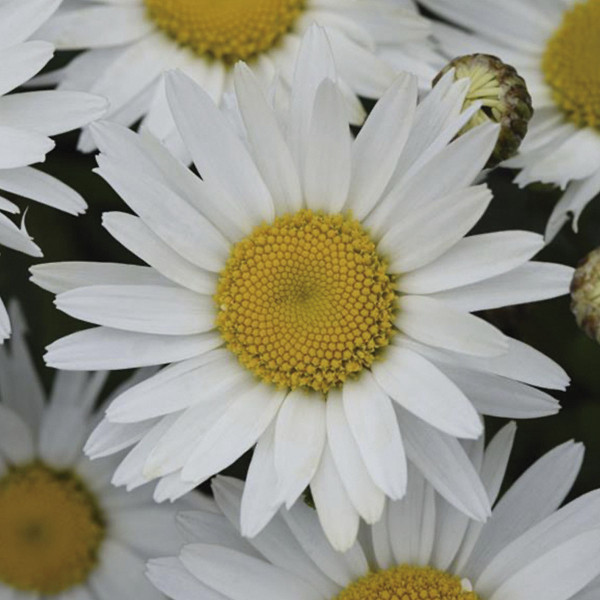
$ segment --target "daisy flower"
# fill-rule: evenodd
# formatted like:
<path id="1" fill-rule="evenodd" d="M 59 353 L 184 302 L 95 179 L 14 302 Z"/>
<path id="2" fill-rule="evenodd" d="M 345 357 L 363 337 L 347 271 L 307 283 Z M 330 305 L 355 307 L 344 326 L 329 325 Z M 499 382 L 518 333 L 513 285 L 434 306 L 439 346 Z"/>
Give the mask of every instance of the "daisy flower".
<path id="1" fill-rule="evenodd" d="M 147 567 L 151 581 L 174 600 L 246 600 L 252 598 L 303 600 L 385 600 L 408 599 L 431 600 L 530 600 L 535 597 L 556 600 L 597 600 L 600 590 L 600 491 L 591 492 L 560 508 L 581 464 L 583 450 L 580 444 L 566 443 L 543 456 L 499 499 L 486 525 L 469 519 L 449 504 L 415 471 L 411 469 L 409 492 L 402 501 L 389 502 L 379 523 L 363 529 L 359 541 L 343 554 L 334 551 L 320 530 L 316 513 L 303 502 L 280 512 L 258 537 L 248 540 L 241 537 L 238 512 L 243 490 L 242 482 L 221 476 L 214 482 L 215 504 L 211 509 L 181 513 L 178 519 L 190 542 L 179 555 L 152 560 Z M 497 499 L 516 427 L 509 423 L 483 451 L 483 443 L 469 444 L 468 451 L 474 469 L 479 472 L 491 503 Z"/>
<path id="2" fill-rule="evenodd" d="M 106 110 L 106 100 L 86 93 L 74 92 L 40 91 L 8 94 L 40 71 L 53 55 L 53 46 L 47 42 L 31 40 L 31 35 L 53 14 L 61 0 L 0 0 L 0 192 L 14 193 L 73 214 L 84 212 L 86 205 L 82 198 L 70 188 L 44 173 L 32 169 L 29 165 L 43 161 L 55 144 L 49 137 L 81 126 L 101 116 Z M 24 226 L 17 227 L 2 211 L 12 214 L 20 212 L 15 204 L 0 196 L 0 244 L 34 256 L 42 256 L 41 250 L 29 237 Z M 10 324 L 6 310 L 0 299 L 0 343 L 10 335 Z"/>
<path id="3" fill-rule="evenodd" d="M 194 494 L 173 505 L 156 505 L 145 489 L 129 493 L 110 485 L 110 478 L 116 458 L 109 458 L 92 462 L 82 452 L 83 442 L 98 420 L 93 408 L 105 380 L 105 373 L 92 374 L 59 372 L 55 378 L 48 402 L 25 343 L 23 318 L 14 305 L 11 310 L 15 331 L 9 347 L 0 347 L 0 591 L 0 597 L 7 600 L 111 600 L 138 597 L 156 600 L 164 598 L 148 582 L 144 575 L 144 563 L 148 558 L 158 556 L 168 547 L 177 554 L 184 540 L 176 528 L 175 515 L 177 510 L 203 507 L 200 495 Z M 134 376 L 126 385 L 131 385 L 138 376 Z"/>
<path id="4" fill-rule="evenodd" d="M 495 0 L 421 0 L 424 5 L 457 25 L 468 29 L 470 33 L 441 24 L 435 26 L 435 33 L 444 52 L 450 57 L 475 52 L 484 52 L 495 55 L 514 66 L 525 79 L 533 100 L 535 112 L 518 156 L 503 163 L 505 167 L 522 169 L 515 180 L 521 187 L 536 181 L 553 184 L 567 190 L 552 212 L 546 230 L 546 239 L 552 239 L 571 215 L 575 232 L 581 211 L 600 191 L 600 0 L 510 0 L 500 3 Z"/>
<path id="5" fill-rule="evenodd" d="M 413 0 L 131 0 L 122 3 L 111 0 L 74 0 L 64 6 L 39 33 L 62 49 L 86 49 L 68 67 L 48 80 L 59 83 L 59 89 L 86 90 L 107 97 L 112 105 L 107 117 L 128 127 L 142 119 L 142 124 L 175 150 L 180 148 L 181 142 L 171 115 L 160 75 L 165 70 L 179 68 L 197 82 L 219 105 L 228 91 L 233 91 L 233 64 L 241 59 L 247 63 L 266 88 L 277 76 L 285 93 L 292 84 L 294 66 L 303 33 L 314 21 L 327 28 L 338 67 L 346 108 L 353 123 L 361 123 L 366 113 L 355 95 L 378 99 L 393 80 L 398 68 L 419 74 L 423 86 L 428 88 L 435 73 L 425 57 L 436 55 L 429 40 L 430 22 L 420 16 Z M 89 152 L 95 147 L 89 132 L 81 139 L 80 148 Z"/>
<path id="6" fill-rule="evenodd" d="M 418 107 L 416 79 L 402 74 L 378 103 L 356 140 L 352 141 L 325 34 L 316 27 L 309 31 L 300 52 L 288 120 L 272 111 L 249 67 L 238 65 L 235 78 L 243 139 L 204 91 L 182 73 L 168 73 L 166 90 L 173 114 L 202 180 L 151 138 L 107 122 L 93 128 L 100 150 L 98 171 L 137 214 L 105 213 L 104 225 L 115 238 L 150 266 L 62 263 L 34 266 L 33 281 L 56 294 L 56 306 L 71 316 L 99 325 L 51 344 L 46 361 L 58 369 L 117 368 L 170 363 L 164 370 L 116 398 L 86 447 L 91 456 L 110 451 L 115 443 L 135 445 L 115 474 L 114 482 L 132 487 L 159 477 L 156 499 L 174 499 L 234 462 L 256 444 L 242 515 L 244 534 L 257 534 L 282 503 L 291 506 L 308 485 L 320 511 L 347 502 L 356 534 L 360 516 L 372 523 L 380 517 L 386 495 L 397 500 L 406 493 L 407 456 L 446 498 L 472 517 L 483 520 L 489 515 L 489 501 L 457 438 L 476 438 L 482 433 L 481 414 L 528 417 L 554 414 L 559 406 L 553 398 L 527 384 L 563 389 L 568 380 L 561 369 L 532 349 L 512 339 L 470 312 L 567 293 L 572 268 L 528 261 L 544 245 L 541 236 L 518 230 L 464 237 L 486 209 L 492 195 L 485 185 L 471 186 L 497 141 L 497 125 L 485 124 L 452 141 L 473 111 L 460 112 L 469 81 L 454 82 L 451 72 Z M 337 546 L 346 544 L 327 528 Z"/>

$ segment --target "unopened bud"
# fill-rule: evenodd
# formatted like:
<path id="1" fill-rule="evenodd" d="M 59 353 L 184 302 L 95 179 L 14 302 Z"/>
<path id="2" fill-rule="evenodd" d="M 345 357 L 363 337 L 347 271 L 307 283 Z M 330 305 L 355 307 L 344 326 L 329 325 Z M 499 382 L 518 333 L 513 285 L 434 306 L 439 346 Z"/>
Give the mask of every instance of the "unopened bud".
<path id="1" fill-rule="evenodd" d="M 433 82 L 434 86 L 449 69 L 455 68 L 455 80 L 470 78 L 471 83 L 466 96 L 463 109 L 467 108 L 475 102 L 481 103 L 481 107 L 464 127 L 459 134 L 488 121 L 498 123 L 501 127 L 497 143 L 486 165 L 490 168 L 515 155 L 527 131 L 529 121 L 533 114 L 532 102 L 525 81 L 512 66 L 505 64 L 497 57 L 485 54 L 473 54 L 455 58 L 437 75 Z"/>
<path id="2" fill-rule="evenodd" d="M 600 343 L 600 247 L 588 254 L 579 264 L 574 274 L 571 284 L 571 309 L 580 328 L 590 337 Z"/>

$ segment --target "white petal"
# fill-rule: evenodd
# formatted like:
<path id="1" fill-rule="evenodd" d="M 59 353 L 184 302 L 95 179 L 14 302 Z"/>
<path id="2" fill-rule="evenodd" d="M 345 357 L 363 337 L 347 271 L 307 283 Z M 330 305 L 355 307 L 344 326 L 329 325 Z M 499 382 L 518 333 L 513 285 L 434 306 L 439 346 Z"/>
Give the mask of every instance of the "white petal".
<path id="1" fill-rule="evenodd" d="M 330 448 L 326 446 L 323 453 L 320 466 L 311 484 L 311 490 L 320 523 L 331 545 L 339 552 L 345 552 L 353 546 L 356 540 L 359 524 L 359 516 L 346 493 L 332 458 Z"/>
<path id="2" fill-rule="evenodd" d="M 275 435 L 274 458 L 276 471 L 278 476 L 278 496 L 286 505 L 288 509 L 292 506 L 300 495 L 310 483 L 317 470 L 326 441 L 326 402 L 321 395 L 302 391 L 292 391 L 287 396 L 277 416 Z"/>
<path id="3" fill-rule="evenodd" d="M 335 551 L 327 539 L 314 510 L 306 505 L 303 501 L 298 501 L 290 511 L 283 510 L 281 514 L 306 553 L 313 561 L 329 578 L 343 588 L 367 573 L 369 568 L 366 558 L 358 542 L 353 545 L 351 549 L 344 553 Z"/>
<path id="4" fill-rule="evenodd" d="M 375 523 L 381 516 L 385 502 L 385 494 L 375 485 L 361 456 L 360 449 L 351 432 L 344 410 L 341 391 L 333 390 L 328 393 L 326 405 L 327 423 L 327 436 L 329 445 L 336 468 L 352 503 L 360 515 L 369 524 Z"/>
<path id="5" fill-rule="evenodd" d="M 374 363 L 372 370 L 374 377 L 386 393 L 399 404 L 429 424 L 447 433 L 458 437 L 477 438 L 483 432 L 479 416 L 463 392 L 426 359 L 408 348 L 392 346 L 386 349 L 385 359 Z"/>
<path id="6" fill-rule="evenodd" d="M 436 293 L 431 296 L 456 309 L 468 312 L 486 310 L 552 298 L 568 293 L 569 287 L 573 274 L 573 268 L 565 265 L 539 262 L 528 262 L 506 273 L 472 284 Z"/>
<path id="7" fill-rule="evenodd" d="M 583 445 L 568 442 L 547 453 L 523 474 L 501 499 L 495 507 L 491 518 L 482 532 L 473 552 L 466 576 L 475 581 L 481 573 L 499 551 L 529 528 L 553 513 L 560 505 L 573 484 L 583 460 Z"/>
<path id="8" fill-rule="evenodd" d="M 279 600 L 283 598 L 290 600 L 326 600 L 314 588 L 294 575 L 266 562 L 226 548 L 202 544 L 194 544 L 183 548 L 180 558 L 187 569 L 202 582 L 231 600 L 246 600 L 250 597 L 265 600 Z"/>
<path id="9" fill-rule="evenodd" d="M 144 178 L 132 177 L 126 166 L 104 156 L 100 155 L 97 159 L 100 166 L 97 171 L 160 238 L 185 258 L 199 267 L 218 272 L 222 269 L 229 252 L 229 243 L 213 225 L 172 190 L 156 181 L 149 181 Z"/>
<path id="10" fill-rule="evenodd" d="M 175 600 L 191 600 L 197 598 L 201 598 L 204 600 L 227 600 L 226 597 L 212 589 L 202 583 L 190 573 L 176 557 L 152 559 L 147 564 L 146 575 L 156 588 Z"/>
<path id="11" fill-rule="evenodd" d="M 273 389 L 261 382 L 252 389 L 238 398 L 198 442 L 197 446 L 186 462 L 182 472 L 183 479 L 190 481 L 201 481 L 228 466 L 254 445 L 276 415 L 286 395 L 284 391 Z"/>
<path id="12" fill-rule="evenodd" d="M 394 499 L 400 499 L 406 492 L 406 460 L 400 431 L 390 398 L 378 385 L 369 371 L 364 371 L 357 380 L 346 382 L 343 387 L 343 405 L 350 429 L 359 447 L 361 455 L 374 482 L 389 496 Z"/>
<path id="13" fill-rule="evenodd" d="M 54 12 L 60 4 L 60 0 L 12 0 L 3 2 L 0 8 L 0 47 L 10 46 L 26 39 L 38 29 Z"/>
<path id="14" fill-rule="evenodd" d="M 166 75 L 167 97 L 179 130 L 194 160 L 196 166 L 202 178 L 209 182 L 215 180 L 225 187 L 230 196 L 238 202 L 252 208 L 252 212 L 257 224 L 263 221 L 271 222 L 274 216 L 274 208 L 270 194 L 254 162 L 221 113 L 210 98 L 194 83 L 181 73 L 171 72 Z M 231 164 L 235 164 L 235 169 L 231 169 Z"/>
<path id="15" fill-rule="evenodd" d="M 490 513 L 490 503 L 481 481 L 465 451 L 456 439 L 427 425 L 402 408 L 398 407 L 399 417 L 404 437 L 408 458 L 432 485 L 447 501 L 472 518 L 479 521 L 485 521 Z"/>
<path id="16" fill-rule="evenodd" d="M 32 460 L 34 456 L 34 444 L 32 433 L 27 425 L 17 413 L 0 404 L 0 451 L 3 456 L 11 462 L 16 464 L 25 463 Z"/>
<path id="17" fill-rule="evenodd" d="M 0 170 L 0 188 L 7 191 L 66 212 L 73 215 L 77 215 L 85 212 L 87 206 L 81 195 L 57 179 L 36 169 L 29 167 L 23 167 L 6 171 Z"/>
<path id="18" fill-rule="evenodd" d="M 548 600 L 567 600 L 583 588 L 600 573 L 597 557 L 600 552 L 600 529 L 596 529 L 584 533 L 546 553 L 511 577 L 498 589 L 490 596 L 490 600 L 529 600 L 530 598 L 543 596 Z"/>
<path id="19" fill-rule="evenodd" d="M 12 127 L 0 125 L 0 169 L 8 169 L 17 168 L 44 161 L 45 155 L 54 148 L 54 142 L 42 134 Z"/>
<path id="20" fill-rule="evenodd" d="M 543 248 L 543 237 L 533 233 L 522 231 L 503 231 L 492 233 L 470 236 L 459 241 L 456 245 L 435 261 L 417 270 L 403 276 L 402 289 L 405 293 L 422 294 L 454 288 L 486 279 L 505 273 L 522 265 Z"/>
<path id="21" fill-rule="evenodd" d="M 185 335 L 205 332 L 213 329 L 215 320 L 215 308 L 212 298 L 179 288 L 156 286 L 126 285 L 97 285 L 64 292 L 56 297 L 56 307 L 64 312 L 76 318 L 100 325 L 144 333 L 154 333 L 172 335 Z"/>
<path id="22" fill-rule="evenodd" d="M 277 485 L 277 476 L 274 459 L 275 429 L 275 421 L 273 421 L 259 439 L 254 450 L 251 462 L 247 474 L 241 506 L 241 534 L 246 537 L 252 537 L 259 533 L 273 517 L 279 508 L 280 504 L 274 496 L 274 491 Z"/>
<path id="23" fill-rule="evenodd" d="M 31 281 L 45 290 L 58 294 L 79 288 L 97 285 L 116 285 L 120 284 L 153 285 L 169 285 L 169 281 L 151 268 L 117 263 L 107 263 L 83 262 L 62 262 L 41 264 L 32 266 L 30 270 L 32 274 Z"/>
<path id="24" fill-rule="evenodd" d="M 407 74 L 401 74 L 374 107 L 352 146 L 352 176 L 348 201 L 345 208 L 352 211 L 354 217 L 359 220 L 363 219 L 379 200 L 392 175 L 408 137 L 413 122 L 417 101 L 417 87 L 415 78 Z"/>
<path id="25" fill-rule="evenodd" d="M 51 44 L 41 41 L 32 41 L 10 47 L 0 48 L 0 96 L 4 95 L 27 81 L 43 68 L 53 56 L 54 48 Z M 4 10 L 9 4 L 16 3 L 14 2 L 1 5 L 0 10 Z M 0 21 L 1 26 L 6 24 Z"/>
<path id="26" fill-rule="evenodd" d="M 508 344 L 504 336 L 499 330 L 480 318 L 448 307 L 444 303 L 426 296 L 415 296 L 407 295 L 400 298 L 400 308 L 395 325 L 404 333 L 425 344 L 471 355 L 491 357 L 504 354 L 508 349 Z"/>
<path id="27" fill-rule="evenodd" d="M 43 39 L 47 39 L 62 49 L 84 49 L 92 47 L 115 46 L 128 43 L 140 38 L 152 31 L 154 27 L 153 23 L 146 18 L 144 6 L 115 6 L 97 5 L 75 10 L 61 12 L 43 26 L 37 34 Z"/>
<path id="28" fill-rule="evenodd" d="M 252 152 L 262 176 L 269 188 L 278 214 L 298 211 L 302 206 L 302 192 L 298 175 L 289 149 L 278 124 L 275 114 L 267 102 L 255 76 L 245 63 L 237 63 L 235 70 L 235 83 L 239 107 L 243 118 Z"/>
<path id="29" fill-rule="evenodd" d="M 103 327 L 97 327 L 78 332 L 62 338 L 48 346 L 45 358 L 47 364 L 56 368 L 70 370 L 80 370 L 123 369 L 176 362 L 201 355 L 220 346 L 223 342 L 218 333 L 214 332 L 185 336 L 166 336 L 153 334 L 137 333 Z"/>
<path id="30" fill-rule="evenodd" d="M 125 247 L 155 269 L 165 277 L 182 286 L 202 294 L 213 294 L 216 290 L 216 278 L 213 274 L 200 268 L 188 261 L 165 243 L 138 217 L 129 214 L 117 212 L 103 213 L 102 220 L 103 225 L 111 235 Z"/>
<path id="31" fill-rule="evenodd" d="M 404 218 L 386 225 L 384 234 L 378 245 L 379 251 L 390 258 L 390 271 L 397 273 L 405 273 L 426 265 L 441 256 L 460 240 L 477 222 L 485 212 L 492 198 L 491 192 L 485 184 L 451 193 L 433 201 L 427 202 L 409 212 Z M 404 290 L 402 277 L 399 281 L 399 289 Z"/>
<path id="32" fill-rule="evenodd" d="M 306 203 L 309 209 L 317 211 L 321 210 L 331 213 L 339 212 L 345 204 L 350 183 L 351 163 L 351 150 L 350 133 L 341 95 L 335 83 L 326 78 L 317 89 L 306 145 L 306 153 L 304 160 L 303 184 Z"/>
<path id="33" fill-rule="evenodd" d="M 49 136 L 54 135 L 75 129 L 101 117 L 106 110 L 107 106 L 106 100 L 98 96 L 80 92 L 62 91 L 38 91 L 15 94 L 0 98 L 0 124 L 10 125 L 15 127 L 37 132 Z"/>

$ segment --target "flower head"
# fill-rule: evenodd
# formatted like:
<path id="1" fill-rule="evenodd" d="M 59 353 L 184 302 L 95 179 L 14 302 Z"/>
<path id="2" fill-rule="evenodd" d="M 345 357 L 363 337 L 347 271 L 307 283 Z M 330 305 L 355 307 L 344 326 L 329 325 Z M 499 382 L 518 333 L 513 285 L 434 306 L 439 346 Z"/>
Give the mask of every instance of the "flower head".
<path id="1" fill-rule="evenodd" d="M 174 600 L 217 597 L 232 600 L 248 598 L 290 598 L 294 600 L 384 600 L 414 598 L 421 600 L 527 600 L 552 596 L 557 600 L 585 600 L 596 598 L 600 590 L 600 494 L 598 490 L 560 507 L 582 463 L 582 445 L 569 442 L 553 449 L 534 464 L 497 500 L 516 428 L 510 423 L 494 437 L 484 451 L 482 440 L 466 445 L 472 466 L 479 472 L 494 510 L 486 525 L 469 519 L 446 502 L 414 469 L 409 470 L 409 494 L 401 501 L 388 502 L 380 522 L 363 530 L 360 539 L 344 554 L 335 552 L 319 529 L 316 512 L 300 501 L 289 510 L 282 509 L 267 528 L 254 539 L 242 539 L 237 513 L 243 492 L 241 481 L 219 476 L 214 482 L 215 503 L 211 510 L 183 513 L 178 517 L 189 543 L 179 555 L 152 560 L 147 566 L 150 580 Z"/>
<path id="2" fill-rule="evenodd" d="M 178 509 L 202 507 L 201 497 L 195 494 L 171 506 L 156 506 L 144 490 L 127 493 L 110 485 L 110 474 L 118 462 L 116 457 L 103 459 L 93 463 L 82 454 L 83 441 L 99 421 L 93 407 L 106 379 L 106 373 L 91 374 L 62 372 L 56 375 L 48 402 L 25 344 L 23 319 L 16 305 L 10 310 L 15 330 L 10 346 L 0 348 L 0 371 L 2 378 L 0 400 L 0 596 L 5 597 L 39 597 L 66 600 L 75 597 L 131 597 L 138 594 L 157 600 L 163 597 L 150 586 L 144 576 L 144 561 L 168 548 L 177 553 L 183 540 L 176 529 L 175 514 Z M 137 374 L 122 389 L 140 379 Z"/>
<path id="3" fill-rule="evenodd" d="M 49 349 L 47 363 L 60 368 L 115 368 L 170 363 L 164 370 L 117 397 L 86 447 L 91 457 L 111 450 L 113 430 L 137 432 L 128 442 L 134 447 L 115 474 L 114 482 L 132 487 L 157 478 L 156 499 L 174 499 L 221 470 L 256 445 L 242 509 L 242 528 L 246 536 L 259 532 L 282 503 L 290 507 L 308 486 L 330 540 L 340 549 L 353 544 L 361 516 L 371 524 L 381 516 L 385 495 L 398 500 L 406 493 L 407 458 L 459 509 L 481 521 L 489 515 L 488 499 L 457 438 L 476 438 L 482 433 L 481 414 L 530 417 L 554 414 L 558 402 L 526 384 L 562 389 L 568 381 L 561 369 L 532 349 L 508 337 L 470 312 L 566 293 L 572 270 L 564 266 L 528 262 L 544 243 L 540 236 L 525 232 L 504 232 L 464 237 L 485 210 L 492 196 L 485 185 L 472 185 L 497 141 L 498 125 L 485 124 L 452 141 L 478 106 L 461 113 L 469 81 L 454 82 L 451 72 L 419 106 L 415 77 L 402 74 L 378 103 L 356 140 L 352 140 L 325 35 L 314 27 L 301 48 L 289 115 L 275 113 L 251 71 L 241 64 L 236 70 L 237 101 L 243 125 L 243 139 L 205 93 L 183 74 L 169 73 L 166 90 L 176 122 L 202 178 L 193 174 L 149 136 L 139 136 L 117 125 L 101 124 L 93 128 L 100 150 L 98 170 L 137 214 L 108 213 L 103 221 L 110 234 L 152 266 L 61 263 L 33 268 L 33 281 L 57 294 L 56 306 L 70 315 L 100 326 L 57 341 Z"/>

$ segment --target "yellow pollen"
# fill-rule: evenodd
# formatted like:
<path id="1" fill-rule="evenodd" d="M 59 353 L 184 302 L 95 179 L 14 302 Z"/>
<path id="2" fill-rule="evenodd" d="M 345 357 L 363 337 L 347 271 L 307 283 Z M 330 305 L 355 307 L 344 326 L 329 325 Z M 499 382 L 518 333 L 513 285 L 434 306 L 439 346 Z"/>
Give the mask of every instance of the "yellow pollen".
<path id="1" fill-rule="evenodd" d="M 548 42 L 543 58 L 542 67 L 547 82 L 553 90 L 553 97 L 556 103 L 563 111 L 569 120 L 580 126 L 600 128 L 600 69 L 598 62 L 600 55 L 600 0 L 587 0 L 575 4 L 571 9 L 565 12 L 562 22 Z"/>
<path id="2" fill-rule="evenodd" d="M 357 220 L 341 215 L 327 215 L 305 210 L 278 218 L 272 224 L 259 226 L 250 235 L 234 246 L 225 268 L 221 273 L 215 300 L 219 308 L 217 324 L 229 348 L 246 368 L 266 382 L 291 389 L 300 387 L 325 392 L 372 364 L 380 350 L 388 344 L 393 332 L 395 298 L 394 285 L 386 270 L 386 265 L 377 253 L 375 245 Z"/>
<path id="3" fill-rule="evenodd" d="M 0 481 L 0 582 L 12 588 L 44 595 L 59 593 L 85 581 L 97 562 L 98 551 L 105 534 L 104 520 L 94 498 L 77 477 L 69 471 L 59 471 L 37 462 L 25 466 L 12 468 Z"/>
<path id="4" fill-rule="evenodd" d="M 149 16 L 159 28 L 175 39 L 178 43 L 189 47 L 199 55 L 206 55 L 231 65 L 239 60 L 247 61 L 274 47 L 283 35 L 292 29 L 295 22 L 303 10 L 306 0 L 145 0 Z"/>
<path id="5" fill-rule="evenodd" d="M 478 596 L 472 591 L 465 590 L 459 578 L 429 567 L 417 567 L 406 565 L 401 565 L 382 571 L 372 573 L 352 583 L 332 600 L 478 600 Z"/>

